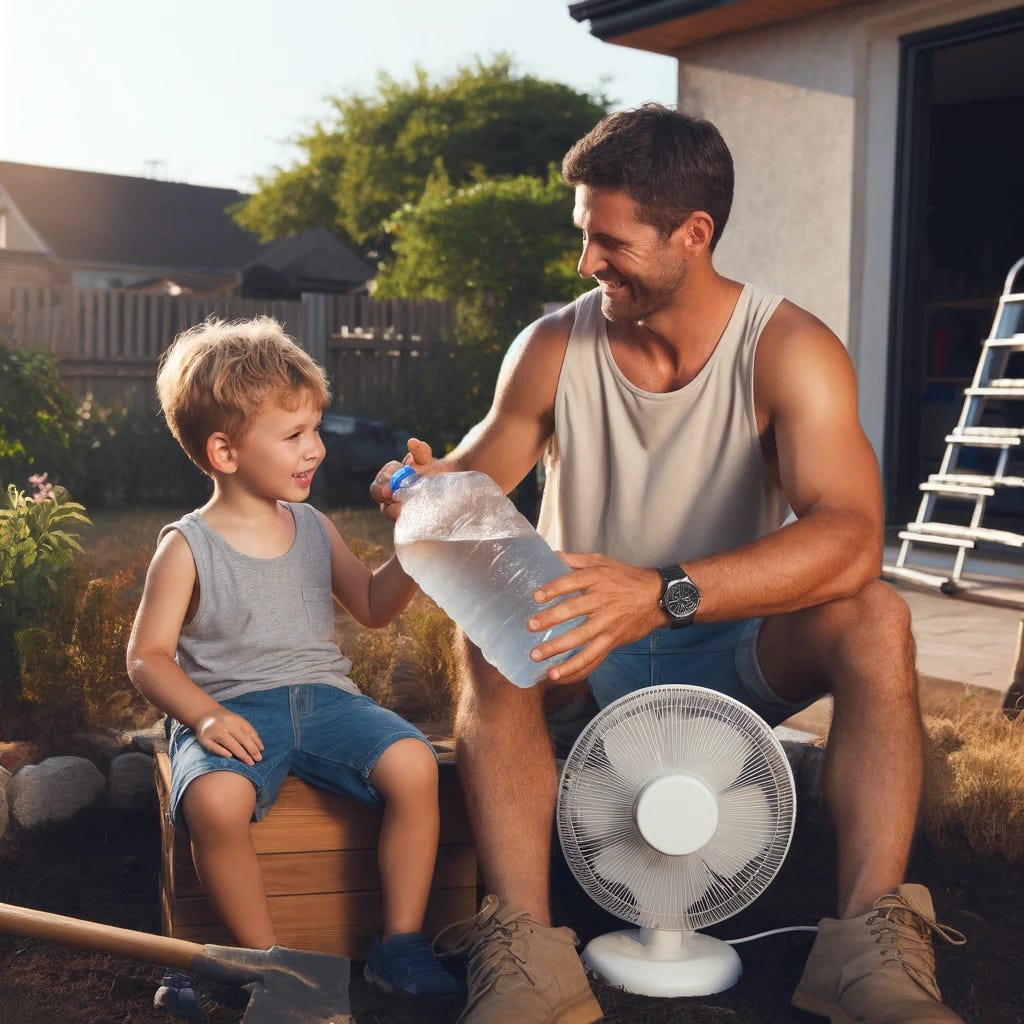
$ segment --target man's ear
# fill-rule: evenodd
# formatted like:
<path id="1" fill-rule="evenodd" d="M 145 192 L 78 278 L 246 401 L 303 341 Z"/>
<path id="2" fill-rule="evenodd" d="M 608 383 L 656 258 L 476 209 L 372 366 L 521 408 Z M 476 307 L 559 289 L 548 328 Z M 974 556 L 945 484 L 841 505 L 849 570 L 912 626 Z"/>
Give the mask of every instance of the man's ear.
<path id="1" fill-rule="evenodd" d="M 235 456 L 235 451 L 228 435 L 222 432 L 215 432 L 208 437 L 206 444 L 206 453 L 207 459 L 212 469 L 217 472 L 227 474 L 234 473 L 237 469 L 237 464 Z"/>
<path id="2" fill-rule="evenodd" d="M 715 227 L 711 216 L 704 211 L 699 210 L 690 214 L 688 218 L 673 232 L 673 241 L 679 248 L 680 254 L 684 260 L 691 260 L 704 252 L 710 252 L 711 242 L 714 236 Z"/>

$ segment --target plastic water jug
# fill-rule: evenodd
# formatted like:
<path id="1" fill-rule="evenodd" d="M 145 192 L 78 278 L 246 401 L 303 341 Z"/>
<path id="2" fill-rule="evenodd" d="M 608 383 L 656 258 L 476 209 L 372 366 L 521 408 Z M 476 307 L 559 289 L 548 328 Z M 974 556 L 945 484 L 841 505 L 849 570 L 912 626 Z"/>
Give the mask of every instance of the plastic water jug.
<path id="1" fill-rule="evenodd" d="M 570 570 L 488 475 L 473 471 L 418 475 L 411 466 L 403 466 L 390 479 L 391 491 L 402 506 L 394 531 L 395 550 L 402 567 L 480 649 L 487 661 L 518 687 L 531 687 L 552 667 L 571 657 L 572 651 L 535 663 L 528 654 L 535 646 L 584 622 L 578 617 L 540 634 L 527 630 L 526 621 L 542 608 L 532 597 L 538 588 Z"/>

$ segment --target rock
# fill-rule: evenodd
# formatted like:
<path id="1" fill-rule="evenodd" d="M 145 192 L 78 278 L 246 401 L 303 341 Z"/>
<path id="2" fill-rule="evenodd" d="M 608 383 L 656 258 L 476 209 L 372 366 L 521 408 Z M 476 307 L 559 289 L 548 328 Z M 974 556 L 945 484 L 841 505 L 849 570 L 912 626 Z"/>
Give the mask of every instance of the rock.
<path id="1" fill-rule="evenodd" d="M 102 733 L 79 733 L 74 736 L 65 752 L 66 755 L 82 757 L 90 761 L 102 772 L 107 772 L 113 759 L 131 748 L 131 738 L 117 731 Z"/>
<path id="2" fill-rule="evenodd" d="M 7 828 L 9 817 L 9 810 L 7 793 L 12 775 L 8 770 L 0 766 L 0 840 L 2 840 Z"/>
<path id="3" fill-rule="evenodd" d="M 158 722 L 146 729 L 131 731 L 127 734 L 130 738 L 135 749 L 153 757 L 156 747 L 166 748 L 165 718 L 161 718 Z"/>
<path id="4" fill-rule="evenodd" d="M 0 742 L 0 766 L 12 774 L 16 773 L 25 765 L 34 762 L 38 755 L 38 747 L 32 743 L 20 741 L 14 742 Z"/>
<path id="5" fill-rule="evenodd" d="M 139 752 L 126 752 L 118 756 L 111 762 L 107 788 L 108 801 L 111 807 L 120 811 L 131 811 L 146 810 L 156 806 L 156 802 L 153 759 L 149 755 Z"/>
<path id="6" fill-rule="evenodd" d="M 51 757 L 36 765 L 26 765 L 11 779 L 8 792 L 10 811 L 16 821 L 25 828 L 33 828 L 45 823 L 65 821 L 93 803 L 106 788 L 106 778 L 88 759 L 71 756 Z"/>

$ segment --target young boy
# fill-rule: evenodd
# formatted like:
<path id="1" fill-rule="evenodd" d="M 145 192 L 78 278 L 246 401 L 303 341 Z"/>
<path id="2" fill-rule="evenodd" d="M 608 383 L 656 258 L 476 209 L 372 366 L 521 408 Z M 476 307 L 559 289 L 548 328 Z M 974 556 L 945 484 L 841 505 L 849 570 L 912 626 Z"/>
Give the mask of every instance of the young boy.
<path id="1" fill-rule="evenodd" d="M 262 317 L 237 324 L 212 319 L 180 335 L 164 355 L 157 379 L 158 396 L 170 429 L 192 461 L 213 480 L 213 495 L 203 507 L 162 529 L 129 642 L 127 671 L 138 690 L 173 720 L 169 746 L 172 780 L 170 813 L 187 822 L 196 870 L 212 905 L 240 947 L 269 948 L 277 941 L 249 826 L 268 812 L 288 771 L 319 787 L 384 806 L 378 853 L 384 903 L 384 925 L 367 958 L 366 977 L 388 991 L 455 995 L 460 986 L 438 961 L 421 931 L 439 837 L 436 756 L 422 732 L 360 693 L 347 674 L 352 664 L 333 642 L 333 596 L 362 625 L 379 628 L 395 619 L 417 590 L 394 556 L 373 573 L 353 555 L 330 520 L 304 502 L 325 451 L 318 428 L 329 395 L 323 370 L 270 319 Z"/>

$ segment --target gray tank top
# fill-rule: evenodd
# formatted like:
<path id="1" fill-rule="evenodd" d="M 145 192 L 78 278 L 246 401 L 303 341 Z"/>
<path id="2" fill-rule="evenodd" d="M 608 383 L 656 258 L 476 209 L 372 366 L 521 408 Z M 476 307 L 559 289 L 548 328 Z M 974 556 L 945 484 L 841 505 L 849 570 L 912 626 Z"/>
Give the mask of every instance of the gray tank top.
<path id="1" fill-rule="evenodd" d="M 780 526 L 789 512 L 783 493 L 768 479 L 755 421 L 753 394 L 753 366 L 758 337 L 782 298 L 746 283 L 717 346 L 695 379 L 669 394 L 645 392 L 626 379 L 613 359 L 597 288 L 576 300 L 575 317 L 556 390 L 554 433 L 544 457 L 546 477 L 538 528 L 554 549 L 572 553 L 601 553 L 633 565 L 647 567 L 687 562 L 748 543 Z"/>
<path id="2" fill-rule="evenodd" d="M 322 683 L 356 694 L 360 691 L 347 675 L 352 665 L 334 642 L 334 614 L 330 575 L 331 557 L 329 540 L 317 511 L 307 504 L 284 503 L 295 520 L 295 538 L 289 550 L 278 558 L 264 559 L 246 555 L 230 545 L 195 511 L 161 530 L 161 538 L 170 530 L 179 530 L 193 553 L 201 593 L 195 616 L 181 629 L 176 656 L 182 670 L 217 702 L 255 691 L 288 685 Z"/>

